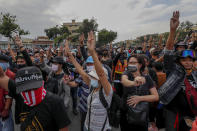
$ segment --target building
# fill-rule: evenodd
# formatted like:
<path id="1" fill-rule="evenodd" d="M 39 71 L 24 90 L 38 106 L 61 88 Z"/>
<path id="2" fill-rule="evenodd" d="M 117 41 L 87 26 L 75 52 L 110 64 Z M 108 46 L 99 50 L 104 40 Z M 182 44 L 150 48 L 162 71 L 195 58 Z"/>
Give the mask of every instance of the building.
<path id="1" fill-rule="evenodd" d="M 13 41 L 10 41 L 9 38 L 5 37 L 1 35 L 0 36 L 0 48 L 3 49 L 7 49 L 9 43 L 12 49 L 16 47 L 16 46 Z M 25 38 L 21 38 L 22 40 L 22 42 L 25 48 L 32 48 L 32 45 L 33 39 Z"/>
<path id="2" fill-rule="evenodd" d="M 71 34 L 70 36 L 72 37 L 73 36 L 79 35 L 78 30 L 80 27 L 81 25 L 82 27 L 82 22 L 77 22 L 74 20 L 73 19 L 71 23 L 63 23 L 63 26 L 66 26 Z"/>
<path id="3" fill-rule="evenodd" d="M 48 40 L 50 39 L 46 36 L 41 36 L 37 37 L 37 38 L 35 41 L 34 39 L 32 43 L 34 47 L 37 47 L 46 48 L 50 46 L 53 46 L 53 42 L 54 44 L 53 40 Z"/>

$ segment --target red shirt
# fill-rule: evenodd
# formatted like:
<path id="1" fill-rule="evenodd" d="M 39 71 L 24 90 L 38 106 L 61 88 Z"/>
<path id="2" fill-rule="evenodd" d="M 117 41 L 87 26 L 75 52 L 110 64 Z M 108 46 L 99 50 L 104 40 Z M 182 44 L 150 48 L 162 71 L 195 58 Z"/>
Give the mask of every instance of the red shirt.
<path id="1" fill-rule="evenodd" d="M 0 111 L 1 113 L 4 108 L 5 100 L 5 95 L 8 95 L 8 92 L 4 90 L 4 89 L 0 87 Z M 14 80 L 15 78 L 15 73 L 14 73 L 8 69 L 7 69 L 5 73 L 10 79 Z"/>

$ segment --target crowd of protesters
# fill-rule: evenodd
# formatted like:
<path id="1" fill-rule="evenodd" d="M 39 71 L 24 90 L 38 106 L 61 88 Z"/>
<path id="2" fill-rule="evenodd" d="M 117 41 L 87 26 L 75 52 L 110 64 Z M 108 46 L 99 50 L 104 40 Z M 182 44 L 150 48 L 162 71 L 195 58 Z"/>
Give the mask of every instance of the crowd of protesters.
<path id="1" fill-rule="evenodd" d="M 74 115 L 80 115 L 80 131 L 109 131 L 113 130 L 115 124 L 122 131 L 157 131 L 163 128 L 167 131 L 197 131 L 197 120 L 194 119 L 197 115 L 197 58 L 196 54 L 197 50 L 197 36 L 195 32 L 191 34 L 179 41 L 175 38 L 177 29 L 179 25 L 179 11 L 175 11 L 170 21 L 170 32 L 166 43 L 162 43 L 162 34 L 159 39 L 158 45 L 154 45 L 151 36 L 148 41 L 144 36 L 144 43 L 140 46 L 131 47 L 127 48 L 123 46 L 116 47 L 111 44 L 107 47 L 96 48 L 94 32 L 89 32 L 87 40 L 87 49 L 84 42 L 85 40 L 83 33 L 79 38 L 79 47 L 71 49 L 68 40 L 65 41 L 64 47 L 43 49 L 42 48 L 26 49 L 17 35 L 15 38 L 15 42 L 18 48 L 12 50 L 9 44 L 7 50 L 0 50 L 0 131 L 14 131 L 14 124 L 20 125 L 21 131 L 67 131 L 71 122 L 68 113 L 71 108 Z M 15 112 L 13 113 L 11 108 L 14 99 L 15 103 Z"/>

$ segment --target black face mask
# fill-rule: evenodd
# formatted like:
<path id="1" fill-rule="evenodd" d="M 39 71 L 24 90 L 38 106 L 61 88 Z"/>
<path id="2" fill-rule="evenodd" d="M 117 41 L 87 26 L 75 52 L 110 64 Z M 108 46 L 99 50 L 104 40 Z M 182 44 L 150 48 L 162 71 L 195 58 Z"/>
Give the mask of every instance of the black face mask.
<path id="1" fill-rule="evenodd" d="M 17 67 L 19 69 L 23 68 L 27 66 L 26 64 L 18 64 Z"/>

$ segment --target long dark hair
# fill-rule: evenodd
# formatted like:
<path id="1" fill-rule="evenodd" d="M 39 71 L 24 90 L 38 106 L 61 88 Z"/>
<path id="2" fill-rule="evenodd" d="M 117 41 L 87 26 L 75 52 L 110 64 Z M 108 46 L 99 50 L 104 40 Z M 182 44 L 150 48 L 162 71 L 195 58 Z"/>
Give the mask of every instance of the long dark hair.
<path id="1" fill-rule="evenodd" d="M 144 58 L 139 55 L 140 56 L 135 55 L 131 55 L 127 60 L 127 63 L 129 63 L 129 60 L 132 58 L 136 58 L 138 62 L 138 63 L 142 65 L 140 69 L 140 73 L 143 74 L 145 67 L 145 63 Z"/>

